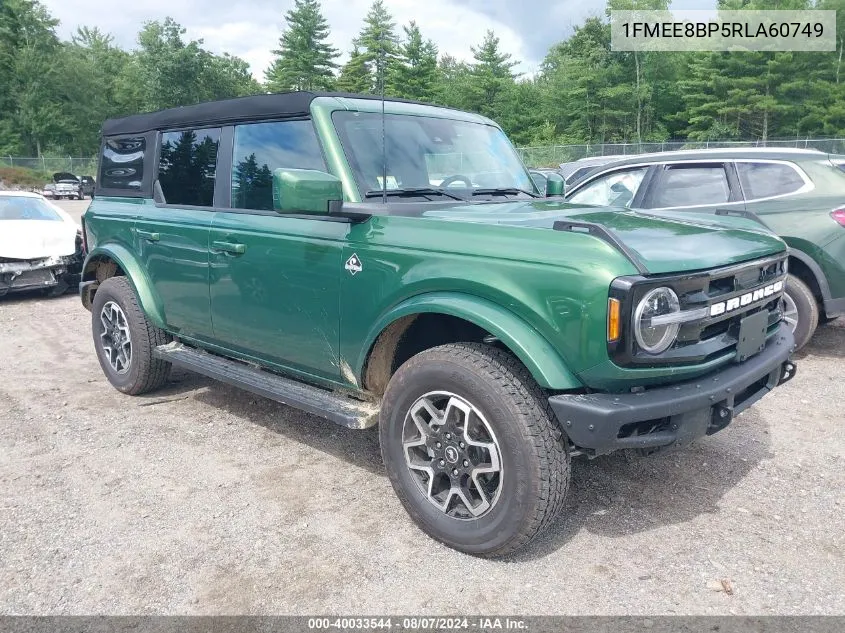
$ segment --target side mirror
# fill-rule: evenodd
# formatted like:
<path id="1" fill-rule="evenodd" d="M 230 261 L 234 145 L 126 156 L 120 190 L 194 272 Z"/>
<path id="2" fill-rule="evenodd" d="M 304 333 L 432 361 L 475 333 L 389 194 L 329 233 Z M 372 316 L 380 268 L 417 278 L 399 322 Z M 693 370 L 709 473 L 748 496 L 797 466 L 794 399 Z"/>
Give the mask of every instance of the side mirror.
<path id="1" fill-rule="evenodd" d="M 546 191 L 546 197 L 552 197 L 563 196 L 565 191 L 565 180 L 561 175 L 554 173 L 547 174 L 545 193 Z"/>
<path id="2" fill-rule="evenodd" d="M 316 170 L 279 168 L 274 170 L 272 187 L 273 209 L 280 213 L 299 213 L 326 214 L 330 213 L 330 207 L 343 200 L 342 184 L 340 179 L 328 173 Z"/>

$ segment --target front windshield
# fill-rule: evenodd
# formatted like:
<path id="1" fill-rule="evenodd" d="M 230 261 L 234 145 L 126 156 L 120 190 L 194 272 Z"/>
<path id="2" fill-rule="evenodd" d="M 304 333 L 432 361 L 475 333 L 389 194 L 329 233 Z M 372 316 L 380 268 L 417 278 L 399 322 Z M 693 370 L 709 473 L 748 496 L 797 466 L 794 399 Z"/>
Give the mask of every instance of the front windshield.
<path id="1" fill-rule="evenodd" d="M 61 217 L 50 204 L 39 198 L 24 196 L 0 196 L 0 220 L 39 220 L 62 221 Z"/>
<path id="2" fill-rule="evenodd" d="M 382 139 L 382 114 L 338 111 L 332 117 L 362 198 L 378 198 L 385 188 L 388 194 L 411 193 L 409 197 L 391 196 L 391 201 L 452 198 L 481 199 L 498 199 L 502 196 L 538 195 L 536 187 L 506 136 L 500 129 L 491 125 L 433 117 L 387 114 L 384 119 L 384 145 Z"/>

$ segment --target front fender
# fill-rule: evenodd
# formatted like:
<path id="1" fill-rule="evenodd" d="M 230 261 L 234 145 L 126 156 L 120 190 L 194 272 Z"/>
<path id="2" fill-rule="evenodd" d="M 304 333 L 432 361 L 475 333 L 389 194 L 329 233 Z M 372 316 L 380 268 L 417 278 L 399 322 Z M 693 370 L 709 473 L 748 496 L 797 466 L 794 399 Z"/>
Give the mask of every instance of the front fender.
<path id="1" fill-rule="evenodd" d="M 94 248 L 86 257 L 83 267 L 82 281 L 90 280 L 93 274 L 98 260 L 109 259 L 113 261 L 121 268 L 134 291 L 141 308 L 149 320 L 158 328 L 165 329 L 166 325 L 165 315 L 162 303 L 142 266 L 134 255 L 126 248 L 120 244 L 110 243 Z"/>
<path id="2" fill-rule="evenodd" d="M 547 340 L 530 325 L 505 308 L 482 298 L 456 293 L 436 292 L 412 297 L 395 306 L 381 317 L 369 333 L 357 364 L 357 375 L 361 378 L 368 354 L 380 333 L 395 320 L 408 315 L 424 313 L 437 313 L 461 318 L 480 327 L 499 339 L 525 366 L 541 387 L 559 390 L 579 389 L 584 386 L 567 367 L 563 359 Z"/>

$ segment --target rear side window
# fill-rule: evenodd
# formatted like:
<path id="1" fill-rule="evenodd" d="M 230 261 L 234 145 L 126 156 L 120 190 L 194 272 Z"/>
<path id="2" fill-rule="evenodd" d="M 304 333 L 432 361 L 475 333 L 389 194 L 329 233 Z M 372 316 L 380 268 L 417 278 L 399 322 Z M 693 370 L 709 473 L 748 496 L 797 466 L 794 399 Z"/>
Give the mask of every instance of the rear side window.
<path id="1" fill-rule="evenodd" d="M 145 137 L 138 137 L 114 138 L 105 140 L 100 165 L 100 184 L 105 189 L 120 189 L 137 191 L 141 189 L 143 176 L 144 158 L 147 149 Z"/>
<path id="2" fill-rule="evenodd" d="M 583 167 L 576 170 L 566 179 L 567 183 L 574 183 L 586 174 L 595 168 L 595 166 L 590 166 L 588 167 Z"/>
<path id="3" fill-rule="evenodd" d="M 213 202 L 216 173 L 216 166 L 220 134 L 220 128 L 203 129 L 168 132 L 162 134 L 158 177 L 166 203 L 171 204 L 199 206 L 212 206 Z"/>
<path id="4" fill-rule="evenodd" d="M 746 200 L 751 200 L 793 193 L 803 187 L 805 182 L 795 168 L 788 164 L 776 163 L 737 162 L 736 164 L 743 192 Z"/>
<path id="5" fill-rule="evenodd" d="M 651 201 L 650 208 L 678 207 L 726 203 L 731 195 L 726 172 L 723 165 L 689 167 L 671 166 L 666 169 Z"/>
<path id="6" fill-rule="evenodd" d="M 297 120 L 240 125 L 235 128 L 232 176 L 232 207 L 237 208 L 263 210 L 273 210 L 272 194 L 273 170 L 280 168 L 310 169 L 324 171 L 326 167 L 311 120 Z"/>

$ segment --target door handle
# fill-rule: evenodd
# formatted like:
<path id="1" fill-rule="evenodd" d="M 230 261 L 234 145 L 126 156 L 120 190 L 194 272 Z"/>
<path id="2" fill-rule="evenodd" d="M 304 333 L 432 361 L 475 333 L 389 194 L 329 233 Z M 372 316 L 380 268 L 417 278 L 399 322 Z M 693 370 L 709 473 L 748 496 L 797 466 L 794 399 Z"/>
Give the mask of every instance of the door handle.
<path id="1" fill-rule="evenodd" d="M 160 234 L 157 232 L 153 232 L 137 229 L 135 230 L 136 235 L 141 238 L 151 242 L 156 242 L 160 241 Z"/>
<path id="2" fill-rule="evenodd" d="M 246 245 L 241 243 L 236 243 L 221 241 L 212 241 L 212 249 L 214 250 L 232 254 L 240 255 L 245 253 L 246 249 Z"/>

